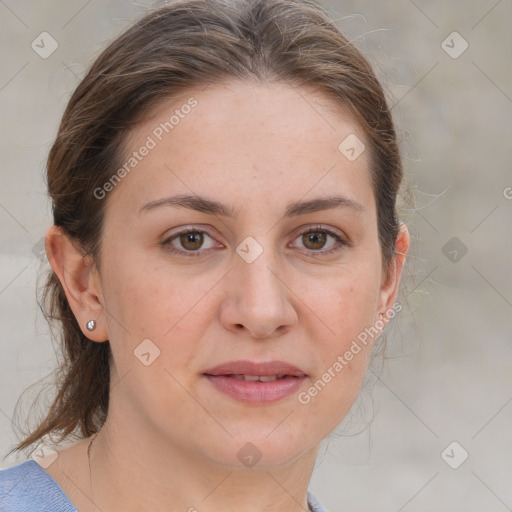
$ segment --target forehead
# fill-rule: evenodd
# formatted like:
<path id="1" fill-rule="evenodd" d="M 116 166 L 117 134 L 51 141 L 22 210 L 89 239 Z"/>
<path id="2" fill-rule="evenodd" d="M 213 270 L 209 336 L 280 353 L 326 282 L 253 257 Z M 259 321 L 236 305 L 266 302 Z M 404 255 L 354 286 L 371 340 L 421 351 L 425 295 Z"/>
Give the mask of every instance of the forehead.
<path id="1" fill-rule="evenodd" d="M 347 141 L 359 151 L 368 146 L 365 135 L 348 108 L 334 101 L 318 90 L 281 83 L 270 84 L 227 82 L 188 91 L 158 104 L 130 134 L 125 141 L 122 159 L 127 175 L 111 194 L 117 196 L 121 203 L 134 206 L 168 195 L 179 193 L 209 195 L 242 209 L 255 201 L 261 206 L 288 203 L 310 193 L 315 195 L 338 192 L 364 203 L 370 210 L 373 200 L 368 165 L 368 150 L 353 160 L 346 152 Z"/>

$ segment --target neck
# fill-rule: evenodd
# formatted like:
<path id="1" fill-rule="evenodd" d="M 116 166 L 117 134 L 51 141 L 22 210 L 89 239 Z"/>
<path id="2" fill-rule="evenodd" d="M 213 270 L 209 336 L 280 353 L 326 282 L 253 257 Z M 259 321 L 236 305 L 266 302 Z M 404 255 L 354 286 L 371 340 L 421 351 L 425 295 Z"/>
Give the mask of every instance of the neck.
<path id="1" fill-rule="evenodd" d="M 317 449 L 307 452 L 286 466 L 260 468 L 256 465 L 252 467 L 222 465 L 209 460 L 190 449 L 174 446 L 167 440 L 159 439 L 158 435 L 139 434 L 133 423 L 122 425 L 122 429 L 115 429 L 109 421 L 113 416 L 109 414 L 108 420 L 89 446 L 90 450 L 89 456 L 91 481 L 90 496 L 93 503 L 100 510 L 135 510 L 139 512 L 159 510 L 197 512 L 214 512 L 230 510 L 243 510 L 247 512 L 303 512 L 308 510 L 307 491 L 316 458 Z"/>

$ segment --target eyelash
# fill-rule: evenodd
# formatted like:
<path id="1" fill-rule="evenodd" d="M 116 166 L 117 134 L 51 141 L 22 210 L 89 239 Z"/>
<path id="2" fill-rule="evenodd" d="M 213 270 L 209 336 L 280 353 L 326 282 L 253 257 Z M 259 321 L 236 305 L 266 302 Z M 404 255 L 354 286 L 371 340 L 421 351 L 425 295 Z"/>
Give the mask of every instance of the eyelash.
<path id="1" fill-rule="evenodd" d="M 320 257 L 339 251 L 345 247 L 349 247 L 351 244 L 342 238 L 335 232 L 321 226 L 313 226 L 298 234 L 296 239 L 309 233 L 325 233 L 333 237 L 336 242 L 335 246 L 327 250 L 320 251 L 309 250 L 309 256 L 316 257 Z M 175 254 L 195 257 L 199 257 L 203 256 L 205 251 L 198 250 L 192 251 L 188 251 L 177 249 L 170 244 L 175 239 L 190 233 L 202 233 L 207 235 L 212 238 L 207 232 L 201 229 L 188 228 L 175 234 L 164 240 L 161 244 L 165 249 Z"/>

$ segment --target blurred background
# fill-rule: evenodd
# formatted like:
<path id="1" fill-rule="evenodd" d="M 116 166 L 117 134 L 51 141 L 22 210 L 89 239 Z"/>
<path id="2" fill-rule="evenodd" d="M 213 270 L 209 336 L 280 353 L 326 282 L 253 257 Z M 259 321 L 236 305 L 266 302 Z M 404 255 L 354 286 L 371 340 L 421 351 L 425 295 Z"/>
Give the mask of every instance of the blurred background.
<path id="1" fill-rule="evenodd" d="M 508 0 L 387 0 L 321 1 L 340 28 L 369 58 L 388 93 L 400 136 L 409 189 L 415 198 L 415 205 L 405 202 L 400 213 L 409 226 L 414 240 L 400 299 L 407 306 L 387 328 L 387 358 L 376 374 L 369 372 L 368 383 L 346 420 L 322 446 L 310 489 L 330 511 L 379 512 L 400 511 L 512 511 L 512 229 L 512 151 L 510 121 L 512 114 L 512 2 Z M 2 332 L 0 338 L 0 467 L 7 468 L 26 459 L 4 456 L 18 440 L 16 433 L 25 426 L 29 408 L 57 363 L 58 348 L 36 303 L 37 282 L 49 267 L 44 254 L 44 235 L 52 221 L 43 178 L 45 160 L 69 96 L 98 52 L 147 10 L 161 2 L 116 0 L 29 1 L 0 0 L 0 107 L 1 117 L 0 134 L 0 312 Z M 48 390 L 44 391 L 33 414 L 45 412 Z M 38 386 L 21 393 L 42 378 Z"/>

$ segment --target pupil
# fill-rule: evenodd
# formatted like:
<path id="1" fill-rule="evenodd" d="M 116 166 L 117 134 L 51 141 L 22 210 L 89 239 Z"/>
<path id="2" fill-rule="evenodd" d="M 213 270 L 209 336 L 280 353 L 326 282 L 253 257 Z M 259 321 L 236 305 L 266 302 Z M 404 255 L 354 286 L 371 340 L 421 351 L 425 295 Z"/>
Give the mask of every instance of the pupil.
<path id="1" fill-rule="evenodd" d="M 181 242 L 184 248 L 192 250 L 195 249 L 199 249 L 201 246 L 203 241 L 203 237 L 201 233 L 197 232 L 190 232 L 192 233 L 187 233 L 181 236 Z"/>
<path id="2" fill-rule="evenodd" d="M 314 247 L 311 248 L 317 249 L 322 247 L 325 243 L 326 233 L 316 232 L 315 233 L 311 233 L 307 234 L 307 236 L 308 242 L 312 242 L 314 246 Z"/>

